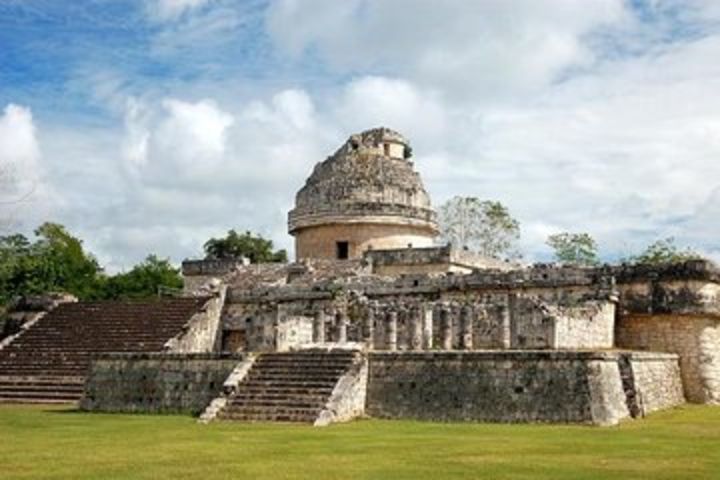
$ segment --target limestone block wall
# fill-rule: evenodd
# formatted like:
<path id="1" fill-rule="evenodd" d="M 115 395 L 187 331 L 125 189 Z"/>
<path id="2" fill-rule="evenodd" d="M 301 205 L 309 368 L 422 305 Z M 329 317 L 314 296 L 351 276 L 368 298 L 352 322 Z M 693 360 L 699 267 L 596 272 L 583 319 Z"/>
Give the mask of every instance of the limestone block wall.
<path id="1" fill-rule="evenodd" d="M 617 354 L 596 352 L 509 351 L 501 352 L 477 351 L 473 352 L 396 353 L 382 352 L 370 352 L 366 412 L 371 416 L 383 418 L 407 418 L 438 421 L 544 422 L 579 423 L 612 425 L 629 416 L 629 412 L 619 370 Z"/>
<path id="2" fill-rule="evenodd" d="M 295 236 L 295 247 L 297 259 L 312 258 L 337 258 L 337 241 L 348 241 L 349 251 L 349 258 L 358 258 L 369 249 L 382 249 L 405 248 L 409 245 L 416 247 L 428 247 L 433 245 L 435 233 L 424 226 L 400 225 L 389 223 L 383 224 L 381 219 L 377 219 L 377 223 L 359 223 L 331 224 L 305 228 L 297 232 Z M 364 219 L 370 221 L 371 217 Z"/>
<path id="3" fill-rule="evenodd" d="M 678 358 L 675 354 L 651 352 L 631 352 L 626 355 L 632 370 L 632 380 L 633 392 L 625 392 L 630 396 L 634 395 L 639 414 L 644 415 L 659 410 L 675 406 L 685 402 Z"/>
<path id="4" fill-rule="evenodd" d="M 297 315 L 288 315 L 279 320 L 277 330 L 275 351 L 288 351 L 302 346 L 311 344 L 313 341 L 313 321 L 312 317 Z"/>
<path id="5" fill-rule="evenodd" d="M 614 344 L 615 316 L 615 305 L 611 302 L 586 301 L 581 305 L 557 308 L 556 313 L 555 336 L 554 348 L 562 349 L 583 348 L 612 348 Z"/>
<path id="6" fill-rule="evenodd" d="M 223 383 L 236 365 L 243 361 L 245 356 L 241 354 L 185 354 L 146 353 L 142 354 L 108 354 L 100 356 L 92 362 L 85 387 L 85 392 L 80 404 L 81 409 L 88 411 L 145 413 L 185 413 L 196 414 L 202 412 L 212 399 L 218 396 L 222 390 Z"/>
<path id="7" fill-rule="evenodd" d="M 374 274 L 385 276 L 416 275 L 451 272 L 465 274 L 470 273 L 475 269 L 488 269 L 509 270 L 518 265 L 512 263 L 483 256 L 466 250 L 455 248 L 448 244 L 441 246 L 407 248 L 403 245 L 396 249 L 379 249 L 373 246 L 373 250 L 366 251 L 363 257 L 371 266 Z"/>
<path id="8" fill-rule="evenodd" d="M 201 312 L 196 313 L 184 327 L 182 332 L 166 342 L 165 347 L 167 351 L 178 353 L 189 353 L 212 352 L 218 350 L 220 341 L 222 313 L 225 302 L 226 287 L 222 286 L 207 302 Z"/>
<path id="9" fill-rule="evenodd" d="M 618 321 L 616 335 L 618 348 L 671 352 L 679 354 L 682 380 L 686 398 L 691 402 L 716 404 L 720 403 L 720 318 L 710 316 L 630 314 L 622 316 Z"/>

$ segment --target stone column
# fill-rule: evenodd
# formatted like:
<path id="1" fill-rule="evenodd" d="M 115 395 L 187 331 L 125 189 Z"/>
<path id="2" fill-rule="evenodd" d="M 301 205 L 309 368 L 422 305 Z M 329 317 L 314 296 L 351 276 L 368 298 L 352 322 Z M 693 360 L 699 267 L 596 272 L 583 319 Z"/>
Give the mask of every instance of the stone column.
<path id="1" fill-rule="evenodd" d="M 500 313 L 502 324 L 502 331 L 501 344 L 503 349 L 508 349 L 512 348 L 512 309 L 514 308 L 515 300 L 515 296 L 510 293 L 507 297 L 507 301 L 505 305 L 500 305 Z"/>
<path id="2" fill-rule="evenodd" d="M 391 351 L 397 350 L 397 343 L 398 323 L 397 325 L 398 315 L 396 309 L 392 309 L 387 313 L 386 328 L 386 333 L 387 349 Z"/>
<path id="3" fill-rule="evenodd" d="M 467 304 L 461 307 L 460 316 L 461 340 L 461 348 L 465 350 L 471 350 L 473 347 L 473 309 L 471 305 Z"/>
<path id="4" fill-rule="evenodd" d="M 363 340 L 366 344 L 368 349 L 374 349 L 374 334 L 375 310 L 373 305 L 367 305 L 365 312 L 365 315 L 363 323 L 362 336 Z"/>
<path id="5" fill-rule="evenodd" d="M 337 343 L 346 343 L 347 341 L 348 314 L 345 310 L 341 310 L 337 315 Z"/>
<path id="6" fill-rule="evenodd" d="M 409 319 L 410 317 L 408 308 L 404 306 L 398 308 L 397 310 L 397 349 L 402 351 L 409 350 L 410 332 Z"/>
<path id="7" fill-rule="evenodd" d="M 452 324 L 452 311 L 450 306 L 444 303 L 439 310 L 440 316 L 440 321 L 441 345 L 443 350 L 452 350 L 453 345 Z"/>
<path id="8" fill-rule="evenodd" d="M 408 322 L 409 340 L 408 344 L 410 350 L 417 351 L 423 349 L 423 311 L 421 306 L 413 306 L 409 308 L 407 322 Z"/>
<path id="9" fill-rule="evenodd" d="M 318 343 L 325 343 L 325 312 L 321 309 L 314 312 L 313 325 L 313 342 Z"/>
<path id="10" fill-rule="evenodd" d="M 433 346 L 433 310 L 431 306 L 421 305 L 420 308 L 420 312 L 422 324 L 423 346 L 423 350 L 432 350 Z"/>

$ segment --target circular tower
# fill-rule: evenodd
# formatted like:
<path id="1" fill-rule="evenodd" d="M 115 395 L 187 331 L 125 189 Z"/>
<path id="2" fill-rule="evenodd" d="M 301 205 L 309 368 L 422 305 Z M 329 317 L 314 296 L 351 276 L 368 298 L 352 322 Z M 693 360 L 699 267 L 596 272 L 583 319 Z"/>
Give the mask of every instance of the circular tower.
<path id="1" fill-rule="evenodd" d="M 411 151 L 406 139 L 395 131 L 385 128 L 377 128 L 353 135 L 331 156 L 316 165 L 312 173 L 296 196 L 295 208 L 289 212 L 289 233 L 295 237 L 296 256 L 298 260 L 306 258 L 357 259 L 367 250 L 431 246 L 438 231 L 435 213 L 419 176 L 410 160 Z"/>

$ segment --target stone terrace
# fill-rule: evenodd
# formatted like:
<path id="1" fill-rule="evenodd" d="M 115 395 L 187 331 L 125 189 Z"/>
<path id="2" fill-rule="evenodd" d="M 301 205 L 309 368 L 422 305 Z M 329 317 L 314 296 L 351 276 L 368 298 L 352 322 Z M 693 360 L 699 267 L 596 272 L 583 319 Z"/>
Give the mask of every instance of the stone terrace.
<path id="1" fill-rule="evenodd" d="M 0 351 L 0 402 L 45 402 L 49 401 L 70 402 L 78 400 L 82 393 L 83 385 L 91 359 L 96 354 L 110 352 L 156 352 L 164 350 L 166 342 L 182 331 L 191 317 L 205 306 L 207 298 L 175 298 L 148 302 L 87 302 L 63 304 L 53 310 Z"/>

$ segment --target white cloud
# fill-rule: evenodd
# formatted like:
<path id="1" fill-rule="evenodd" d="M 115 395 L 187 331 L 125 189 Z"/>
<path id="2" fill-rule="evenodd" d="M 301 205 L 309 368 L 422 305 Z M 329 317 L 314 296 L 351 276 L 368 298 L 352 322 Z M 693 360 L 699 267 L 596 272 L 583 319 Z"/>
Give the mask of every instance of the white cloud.
<path id="1" fill-rule="evenodd" d="M 299 1 L 295 0 L 272 2 L 267 22 L 268 29 L 276 43 L 288 53 L 297 57 L 308 51 L 316 52 L 337 70 L 350 72 L 367 71 L 382 73 L 403 72 L 406 77 L 419 84 L 443 88 L 449 93 L 466 99 L 470 96 L 490 101 L 499 95 L 505 96 L 540 89 L 567 68 L 587 64 L 593 60 L 593 53 L 584 44 L 583 37 L 594 30 L 612 24 L 626 22 L 628 17 L 622 0 L 600 0 L 592 1 L 562 0 L 550 4 L 533 0 L 468 2 L 464 0 L 453 0 L 441 2 L 426 0 L 354 0 L 339 2 L 332 0 Z"/>
<path id="2" fill-rule="evenodd" d="M 75 179 L 62 187 L 89 197 L 99 194 L 86 208 L 75 208 L 76 215 L 66 217 L 66 221 L 74 225 L 91 250 L 99 252 L 101 260 L 112 272 L 137 262 L 150 252 L 171 256 L 176 263 L 184 258 L 200 255 L 202 245 L 211 235 L 220 235 L 232 228 L 253 230 L 274 239 L 280 247 L 290 248 L 285 221 L 295 193 L 315 163 L 341 140 L 319 122 L 312 98 L 304 90 L 291 89 L 280 91 L 268 98 L 251 100 L 231 109 L 208 99 L 193 101 L 173 97 L 156 101 L 131 98 L 126 103 L 121 154 L 116 154 L 116 145 L 94 145 L 98 151 L 96 163 L 106 165 L 105 169 L 97 171 L 88 166 L 83 180 Z"/>
<path id="3" fill-rule="evenodd" d="M 164 155 L 172 155 L 184 161 L 187 168 L 196 165 L 205 166 L 204 163 L 212 162 L 222 157 L 225 150 L 227 129 L 234 123 L 233 116 L 221 110 L 213 100 L 203 100 L 194 103 L 173 99 L 167 99 L 162 103 L 167 115 L 158 128 L 153 138 L 154 147 L 160 150 Z"/>
<path id="4" fill-rule="evenodd" d="M 441 141 L 446 132 L 446 116 L 445 107 L 436 92 L 426 89 L 422 89 L 405 80 L 373 76 L 368 76 L 353 80 L 346 85 L 333 112 L 338 123 L 344 126 L 346 132 L 355 132 L 380 126 L 384 126 L 405 132 L 417 139 L 424 145 L 431 145 L 435 142 Z"/>
<path id="5" fill-rule="evenodd" d="M 198 9 L 208 4 L 211 0 L 149 0 L 147 5 L 148 11 L 152 17 L 162 21 L 169 21 L 178 19 L 184 14 L 193 10 Z"/>
<path id="6" fill-rule="evenodd" d="M 15 223 L 20 215 L 28 215 L 34 218 L 41 212 L 46 211 L 50 190 L 44 182 L 43 170 L 40 162 L 41 154 L 36 134 L 36 129 L 30 109 L 22 106 L 10 103 L 5 107 L 0 119 L 0 228 L 5 228 Z"/>
<path id="7" fill-rule="evenodd" d="M 605 256 L 628 254 L 666 235 L 720 258 L 720 228 L 717 223 L 720 182 L 720 62 L 720 32 L 713 28 L 714 2 L 693 0 L 694 9 L 683 10 L 685 2 L 662 0 L 647 3 L 652 21 L 638 19 L 621 0 L 447 2 L 351 0 L 347 1 L 280 1 L 271 3 L 266 25 L 280 52 L 243 44 L 237 50 L 267 66 L 293 55 L 300 61 L 265 71 L 245 70 L 241 60 L 226 71 L 216 66 L 199 76 L 135 80 L 135 72 L 116 70 L 82 73 L 95 84 L 92 98 L 118 117 L 108 122 L 43 125 L 40 150 L 30 111 L 20 106 L 0 119 L 0 153 L 33 159 L 67 203 L 55 219 L 67 224 L 113 269 L 129 266 L 151 251 L 177 260 L 199 254 L 204 240 L 232 228 L 256 230 L 289 248 L 285 214 L 314 164 L 333 152 L 351 133 L 381 125 L 397 129 L 413 143 L 414 160 L 436 205 L 456 194 L 501 200 L 522 221 L 523 247 L 530 258 L 544 259 L 546 235 L 562 230 L 587 231 L 596 237 Z M 217 54 L 217 45 L 231 45 L 235 26 L 244 24 L 244 13 L 231 13 L 230 2 L 216 2 L 210 9 L 198 4 L 170 12 L 150 43 L 151 58 L 172 63 L 175 54 L 203 65 L 204 54 Z M 674 11 L 693 27 L 672 37 Z"/>

